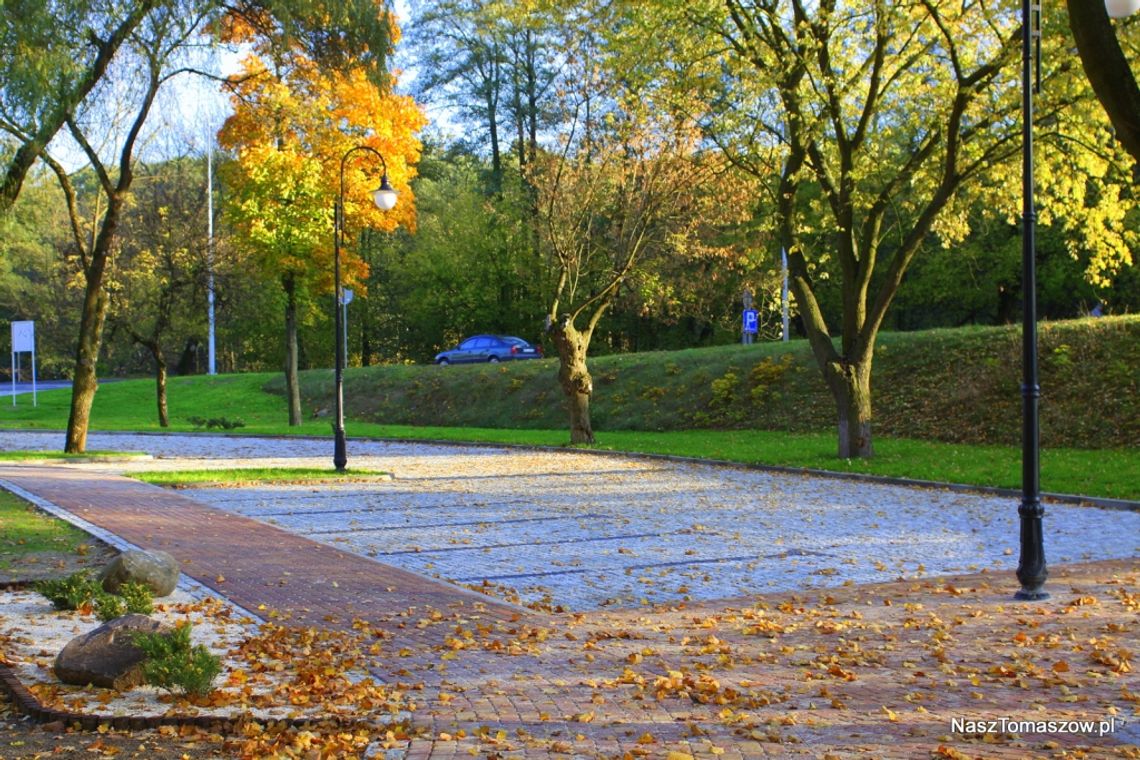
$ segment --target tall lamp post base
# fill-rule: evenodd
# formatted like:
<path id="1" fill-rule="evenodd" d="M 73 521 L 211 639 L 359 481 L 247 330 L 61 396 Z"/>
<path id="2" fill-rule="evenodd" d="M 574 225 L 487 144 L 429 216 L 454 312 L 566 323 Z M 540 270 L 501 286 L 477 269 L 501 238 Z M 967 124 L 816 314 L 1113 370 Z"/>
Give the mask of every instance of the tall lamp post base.
<path id="1" fill-rule="evenodd" d="M 333 461 L 335 469 L 339 472 L 345 471 L 347 463 L 346 433 L 343 427 L 339 428 L 334 427 L 334 457 Z"/>
<path id="2" fill-rule="evenodd" d="M 1049 594 L 1043 589 L 1048 576 L 1043 547 L 1043 522 L 1044 510 L 1039 500 L 1023 500 L 1019 508 L 1021 527 L 1021 556 L 1016 575 L 1021 584 L 1021 589 L 1015 593 L 1014 598 L 1021 601 L 1036 601 L 1049 598 Z"/>

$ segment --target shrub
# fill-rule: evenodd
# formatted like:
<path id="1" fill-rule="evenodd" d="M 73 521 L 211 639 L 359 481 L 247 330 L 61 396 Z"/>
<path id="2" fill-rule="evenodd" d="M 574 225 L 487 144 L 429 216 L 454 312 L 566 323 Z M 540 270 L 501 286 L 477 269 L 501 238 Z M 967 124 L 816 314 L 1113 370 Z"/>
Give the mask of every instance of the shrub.
<path id="1" fill-rule="evenodd" d="M 199 416 L 192 416 L 186 418 L 188 422 L 198 428 L 230 430 L 246 426 L 244 422 L 241 418 L 231 419 L 224 417 L 218 417 L 206 418 Z"/>
<path id="2" fill-rule="evenodd" d="M 35 590 L 49 600 L 57 610 L 76 610 L 95 603 L 96 599 L 104 593 L 97 579 L 93 578 L 88 570 L 82 570 L 61 579 L 51 579 L 40 581 L 35 584 Z"/>
<path id="3" fill-rule="evenodd" d="M 784 354 L 777 363 L 772 357 L 767 357 L 755 364 L 749 374 L 749 380 L 752 386 L 749 395 L 753 403 L 762 404 L 768 401 L 778 401 L 781 395 L 773 388 L 794 365 L 794 357 L 790 354 Z"/>
<path id="4" fill-rule="evenodd" d="M 731 406 L 735 401 L 739 380 L 733 368 L 729 368 L 722 377 L 712 381 L 710 387 L 711 393 L 710 406 L 723 409 Z"/>
<path id="5" fill-rule="evenodd" d="M 96 613 L 99 619 L 105 622 L 109 621 L 127 614 L 128 608 L 126 600 L 122 597 L 103 592 L 95 598 L 94 603 Z"/>
<path id="6" fill-rule="evenodd" d="M 107 621 L 129 613 L 149 614 L 153 611 L 152 592 L 145 584 L 127 583 L 122 585 L 118 595 L 104 591 L 98 580 L 87 570 L 82 570 L 64 578 L 45 580 L 36 583 L 35 590 L 49 600 L 57 610 L 79 610 L 85 607 L 93 607 L 100 620 Z"/>
<path id="7" fill-rule="evenodd" d="M 132 641 L 144 652 L 143 673 L 147 683 L 171 692 L 177 692 L 184 695 L 205 696 L 212 691 L 214 680 L 221 670 L 220 659 L 214 655 L 203 645 L 191 645 L 191 624 L 179 624 L 171 633 L 136 633 Z"/>
<path id="8" fill-rule="evenodd" d="M 153 592 L 146 584 L 134 582 L 127 582 L 120 586 L 118 594 L 125 602 L 127 612 L 148 615 L 153 611 Z"/>

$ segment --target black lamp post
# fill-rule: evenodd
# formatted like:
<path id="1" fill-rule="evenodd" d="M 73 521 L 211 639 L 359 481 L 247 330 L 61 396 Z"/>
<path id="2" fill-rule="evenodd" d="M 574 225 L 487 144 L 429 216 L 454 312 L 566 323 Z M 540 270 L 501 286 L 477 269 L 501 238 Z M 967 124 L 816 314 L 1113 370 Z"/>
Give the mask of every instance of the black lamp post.
<path id="1" fill-rule="evenodd" d="M 1034 40 L 1039 37 L 1040 6 L 1033 6 L 1033 0 L 1022 0 L 1022 43 L 1023 191 L 1023 367 L 1022 499 L 1018 511 L 1020 519 L 1020 558 L 1016 575 L 1022 587 L 1014 596 L 1020 600 L 1039 600 L 1048 596 L 1043 587 L 1048 575 L 1044 553 L 1042 520 L 1044 512 L 1040 499 L 1038 404 L 1040 396 L 1038 376 L 1036 316 L 1035 237 L 1036 215 L 1034 202 L 1033 123 L 1033 76 Z"/>
<path id="2" fill-rule="evenodd" d="M 1038 376 L 1035 253 L 1036 212 L 1034 202 L 1033 123 L 1033 70 L 1036 51 L 1038 74 L 1040 66 L 1040 20 L 1041 6 L 1030 0 L 1022 0 L 1022 44 L 1023 188 L 1023 376 L 1022 499 L 1018 510 L 1020 519 L 1020 557 L 1016 575 L 1022 587 L 1014 596 L 1020 600 L 1039 600 L 1049 597 L 1043 586 L 1048 576 L 1044 552 L 1042 520 L 1044 513 L 1040 498 L 1040 479 L 1038 405 L 1041 393 Z M 1140 0 L 1105 0 L 1107 13 L 1115 19 L 1140 10 Z"/>
<path id="3" fill-rule="evenodd" d="M 382 210 L 389 210 L 396 205 L 397 194 L 390 185 L 384 157 L 376 150 L 368 146 L 358 146 L 348 150 L 342 157 L 340 164 L 340 179 L 338 200 L 334 208 L 334 313 L 335 381 L 334 466 L 337 471 L 344 471 L 347 463 L 346 438 L 344 426 L 343 397 L 343 376 L 346 348 L 341 339 L 342 327 L 342 317 L 341 304 L 343 297 L 341 281 L 340 253 L 344 230 L 345 167 L 348 156 L 357 151 L 368 151 L 380 159 L 383 170 L 380 186 L 371 193 L 374 203 Z"/>

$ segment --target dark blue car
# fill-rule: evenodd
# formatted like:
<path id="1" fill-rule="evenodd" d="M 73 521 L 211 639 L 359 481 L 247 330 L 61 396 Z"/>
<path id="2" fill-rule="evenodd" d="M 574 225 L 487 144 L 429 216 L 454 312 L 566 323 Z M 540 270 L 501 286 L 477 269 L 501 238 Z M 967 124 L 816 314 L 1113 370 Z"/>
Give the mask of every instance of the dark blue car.
<path id="1" fill-rule="evenodd" d="M 537 359 L 543 356 L 541 346 L 535 346 L 520 338 L 509 336 L 487 335 L 477 335 L 464 340 L 456 348 L 439 353 L 434 360 L 435 364 L 442 365 L 465 363 L 495 362 L 526 359 Z"/>

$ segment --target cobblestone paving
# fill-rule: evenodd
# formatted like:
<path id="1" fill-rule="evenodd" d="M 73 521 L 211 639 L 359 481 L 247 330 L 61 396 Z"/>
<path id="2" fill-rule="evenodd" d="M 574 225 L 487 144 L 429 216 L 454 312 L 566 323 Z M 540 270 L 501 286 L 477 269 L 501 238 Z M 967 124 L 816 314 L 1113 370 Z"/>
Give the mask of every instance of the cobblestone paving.
<path id="1" fill-rule="evenodd" d="M 1010 572 L 1015 568 L 1018 537 L 1017 503 L 1010 499 L 940 490 L 848 482 L 815 477 L 614 456 L 379 442 L 352 442 L 350 467 L 391 471 L 395 479 L 386 483 L 194 490 L 193 499 L 404 569 L 463 584 L 511 589 L 523 603 L 545 602 L 570 611 L 716 598 L 987 570 Z M 330 442 L 303 440 L 96 435 L 88 447 L 145 450 L 161 458 L 129 467 L 165 468 L 175 465 L 188 468 L 255 464 L 327 467 Z M 1050 504 L 1046 518 L 1046 552 L 1050 564 L 1140 555 L 1140 513 Z M 0 446 L 16 446 L 5 438 L 0 432 Z"/>
<path id="2" fill-rule="evenodd" d="M 691 758 L 1137 757 L 1139 686 L 1132 670 L 1139 608 L 1136 513 L 1053 506 L 1046 519 L 1053 598 L 1041 603 L 1013 603 L 1017 505 L 1001 499 L 618 457 L 353 442 L 351 466 L 391 470 L 396 479 L 384 484 L 193 491 L 229 513 L 179 527 L 175 495 L 139 487 L 136 507 L 116 518 L 125 530 L 140 533 L 149 508 L 167 539 L 199 552 L 204 578 L 226 566 L 224 591 L 262 560 L 232 556 L 244 545 L 264 551 L 274 530 L 245 516 L 421 572 L 534 584 L 556 601 L 583 611 L 553 615 L 485 611 L 464 599 L 430 598 L 405 608 L 401 596 L 377 593 L 367 622 L 380 630 L 374 672 L 413 696 L 407 738 L 374 742 L 372 756 L 397 758 L 458 757 Z M 131 464 L 153 469 L 253 464 L 327 464 L 328 442 L 92 436 L 92 448 L 138 448 L 182 458 Z M 328 604 L 337 576 L 320 568 L 322 585 L 302 582 L 308 561 L 328 554 L 321 548 L 283 550 L 272 571 L 291 565 L 301 578 L 284 587 L 253 574 L 243 585 L 294 606 Z M 954 720 L 1021 721 L 1022 728 L 995 731 L 955 728 Z M 0 448 L 31 448 L 38 439 L 0 434 Z M 1038 729 L 1031 721 L 1087 721 L 1068 731 Z M 941 574 L 955 567 L 972 573 L 867 584 L 870 579 Z M 91 471 L 112 514 L 113 480 Z M 57 480 L 81 484 L 84 466 Z M 644 598 L 670 600 L 665 606 L 644 607 Z M 1059 563 L 1084 559 L 1101 561 L 1058 568 Z M 201 546 L 225 540 L 231 549 Z"/>

